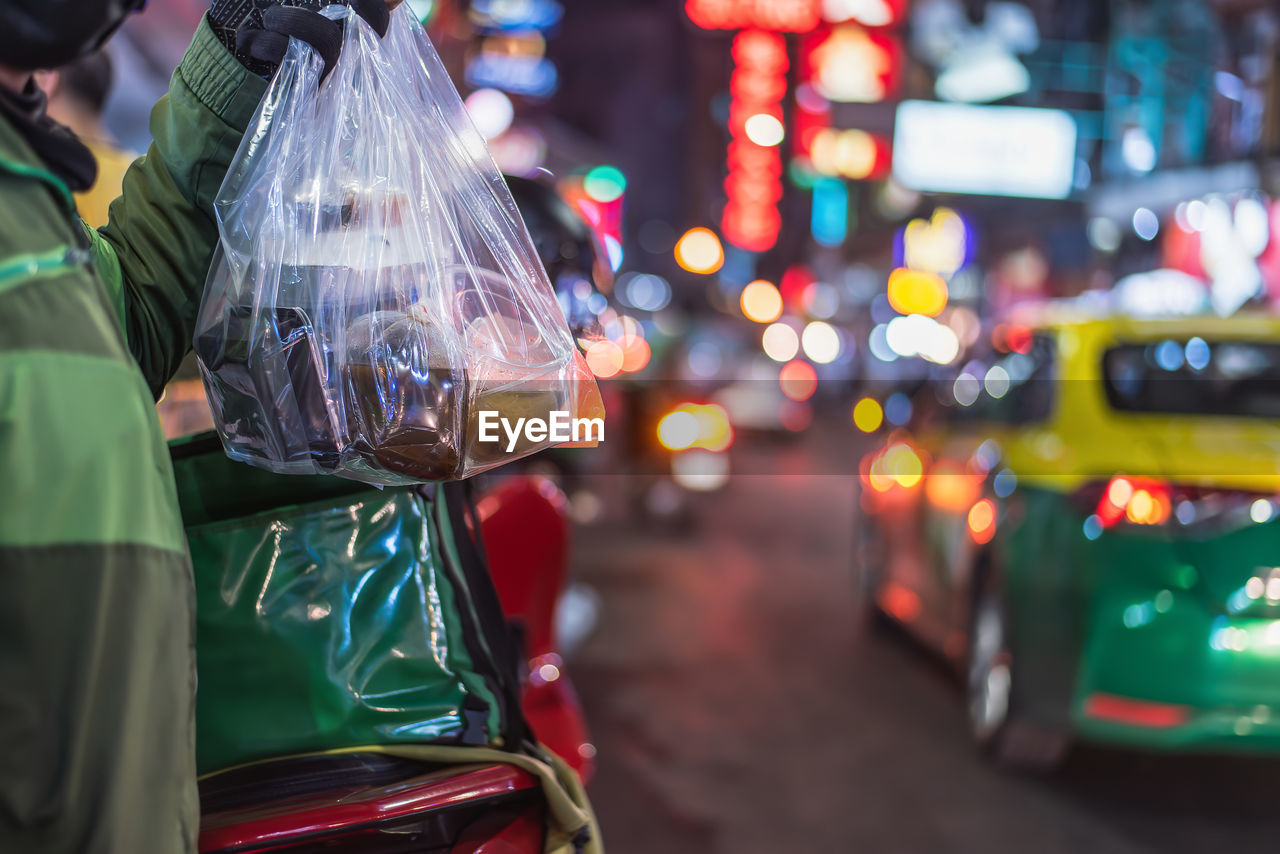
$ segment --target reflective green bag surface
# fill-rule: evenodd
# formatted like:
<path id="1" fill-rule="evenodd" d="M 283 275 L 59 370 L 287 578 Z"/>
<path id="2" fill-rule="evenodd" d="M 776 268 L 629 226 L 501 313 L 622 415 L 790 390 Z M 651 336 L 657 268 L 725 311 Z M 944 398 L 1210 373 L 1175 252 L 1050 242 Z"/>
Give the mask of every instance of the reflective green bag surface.
<path id="1" fill-rule="evenodd" d="M 443 501 L 431 501 L 409 489 L 378 490 L 332 478 L 275 475 L 227 460 L 218 444 L 175 445 L 174 463 L 195 572 L 197 596 L 197 764 L 202 773 L 266 757 L 358 745 L 408 743 L 487 744 L 501 731 L 502 716 L 491 652 L 476 630 L 475 610 L 459 566 Z"/>

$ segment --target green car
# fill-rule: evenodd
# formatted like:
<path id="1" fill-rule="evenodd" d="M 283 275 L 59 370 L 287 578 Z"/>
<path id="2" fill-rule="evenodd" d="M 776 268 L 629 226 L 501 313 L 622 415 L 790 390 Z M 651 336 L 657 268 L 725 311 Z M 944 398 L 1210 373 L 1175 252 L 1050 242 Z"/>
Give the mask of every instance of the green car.
<path id="1" fill-rule="evenodd" d="M 1055 763 L 1074 739 L 1164 750 L 1265 751 L 1280 749 L 1280 320 L 1263 316 L 1149 321 L 1044 316 L 1029 324 L 997 325 L 988 348 L 916 396 L 910 429 L 891 434 L 861 461 L 860 587 L 875 609 L 951 660 L 965 677 L 972 734 L 986 755 L 1005 765 L 1046 766 Z"/>

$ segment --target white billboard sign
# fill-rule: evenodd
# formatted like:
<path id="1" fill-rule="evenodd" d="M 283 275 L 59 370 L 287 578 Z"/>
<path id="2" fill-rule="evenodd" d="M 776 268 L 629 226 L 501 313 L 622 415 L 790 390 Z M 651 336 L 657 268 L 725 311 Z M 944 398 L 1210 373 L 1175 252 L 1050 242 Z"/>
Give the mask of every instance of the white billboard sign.
<path id="1" fill-rule="evenodd" d="M 1065 198 L 1072 190 L 1076 159 L 1076 123 L 1071 115 L 1065 111 L 1024 107 L 980 106 L 924 101 L 905 101 L 897 108 L 893 150 L 893 175 L 904 186 L 921 191 L 1045 198 Z"/>

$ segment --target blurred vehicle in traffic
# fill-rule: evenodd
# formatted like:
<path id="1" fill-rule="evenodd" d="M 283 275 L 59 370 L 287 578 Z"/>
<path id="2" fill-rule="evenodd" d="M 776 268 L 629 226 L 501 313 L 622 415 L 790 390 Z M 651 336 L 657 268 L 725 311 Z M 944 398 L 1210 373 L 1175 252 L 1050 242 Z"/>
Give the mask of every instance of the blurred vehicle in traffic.
<path id="1" fill-rule="evenodd" d="M 1280 330 L 1280 318 L 1258 316 L 1157 320 L 1073 317 L 1048 313 L 1026 325 L 1000 324 L 966 363 L 917 393 L 914 420 L 862 460 L 861 577 L 870 604 L 952 661 L 964 676 L 972 734 L 983 751 L 1000 764 L 1051 766 L 1074 739 L 1158 749 L 1273 751 L 1280 747 Z"/>
<path id="2" fill-rule="evenodd" d="M 646 419 L 639 422 L 640 427 L 648 427 L 648 434 L 636 437 L 652 467 L 650 476 L 635 480 L 633 501 L 641 514 L 651 522 L 665 525 L 684 532 L 692 530 L 696 522 L 691 501 L 691 494 L 718 492 L 728 483 L 731 471 L 729 450 L 735 440 L 735 428 L 725 407 L 717 403 L 686 400 L 672 404 L 668 400 L 659 404 L 656 422 Z"/>

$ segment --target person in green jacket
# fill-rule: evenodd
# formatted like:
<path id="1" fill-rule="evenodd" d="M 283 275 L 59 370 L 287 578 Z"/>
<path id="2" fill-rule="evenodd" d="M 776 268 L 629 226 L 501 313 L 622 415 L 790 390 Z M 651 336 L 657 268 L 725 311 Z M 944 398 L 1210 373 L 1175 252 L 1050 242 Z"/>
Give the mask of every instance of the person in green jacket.
<path id="1" fill-rule="evenodd" d="M 129 168 L 107 225 L 91 230 L 76 215 L 71 194 L 94 181 L 93 156 L 70 132 L 48 120 L 31 71 L 65 64 L 100 46 L 144 0 L 0 0 L 0 485 L 0 853 L 177 854 L 195 851 L 199 818 L 194 763 L 193 583 L 169 459 L 153 403 L 190 347 L 200 294 L 217 238 L 212 201 L 266 86 L 262 63 L 230 51 L 237 29 L 262 25 L 261 13 L 250 0 L 220 0 L 201 25 L 150 121 L 154 144 Z"/>

